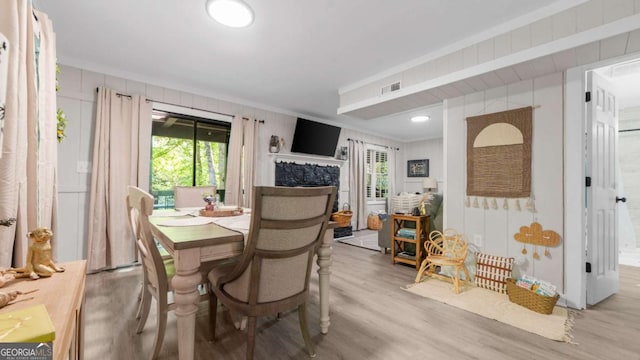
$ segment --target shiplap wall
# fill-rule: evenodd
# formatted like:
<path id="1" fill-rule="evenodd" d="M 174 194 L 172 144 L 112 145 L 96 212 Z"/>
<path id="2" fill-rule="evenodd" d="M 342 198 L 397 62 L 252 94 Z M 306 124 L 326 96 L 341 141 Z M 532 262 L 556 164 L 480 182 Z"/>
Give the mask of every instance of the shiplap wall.
<path id="1" fill-rule="evenodd" d="M 267 151 L 270 135 L 278 135 L 286 140 L 281 153 L 289 153 L 296 120 L 295 116 L 274 112 L 210 97 L 202 96 L 176 90 L 62 65 L 59 80 L 60 90 L 57 95 L 58 108 L 63 109 L 67 119 L 66 138 L 59 145 L 58 184 L 59 197 L 58 212 L 59 229 L 56 237 L 59 245 L 57 261 L 68 261 L 86 258 L 87 246 L 87 219 L 91 181 L 90 173 L 78 172 L 78 165 L 84 163 L 90 165 L 92 159 L 96 104 L 96 87 L 104 86 L 125 94 L 138 94 L 157 101 L 188 107 L 229 114 L 235 114 L 266 121 L 259 127 L 257 152 L 256 185 L 273 185 L 274 180 L 270 177 L 274 163 Z M 362 132 L 343 128 L 338 146 L 347 146 L 347 138 L 355 138 L 368 142 L 398 147 L 398 143 Z M 343 176 L 340 192 L 341 202 L 346 202 L 348 198 L 348 176 Z M 348 172 L 348 166 L 342 165 L 343 173 Z"/>
<path id="2" fill-rule="evenodd" d="M 528 254 L 522 255 L 523 244 L 515 241 L 513 236 L 521 226 L 528 226 L 534 221 L 541 223 L 544 229 L 554 230 L 563 236 L 563 77 L 562 72 L 512 84 L 445 101 L 445 192 L 445 227 L 452 227 L 466 234 L 472 242 L 477 234 L 482 240 L 481 251 L 494 255 L 514 257 L 517 263 L 514 269 L 515 274 L 528 274 L 551 282 L 558 287 L 559 292 L 563 292 L 564 284 L 563 244 L 550 250 L 550 257 L 544 257 L 544 248 L 527 245 Z M 521 200 L 522 211 L 515 210 L 514 201 L 509 199 L 509 210 L 502 209 L 503 199 L 498 199 L 498 209 L 483 209 L 481 200 L 479 208 L 465 207 L 466 189 L 466 117 L 502 111 L 531 105 L 540 106 L 533 111 L 532 178 L 532 191 L 537 211 L 533 213 L 524 209 L 525 201 Z M 537 250 L 541 260 L 533 260 L 533 253 Z"/>

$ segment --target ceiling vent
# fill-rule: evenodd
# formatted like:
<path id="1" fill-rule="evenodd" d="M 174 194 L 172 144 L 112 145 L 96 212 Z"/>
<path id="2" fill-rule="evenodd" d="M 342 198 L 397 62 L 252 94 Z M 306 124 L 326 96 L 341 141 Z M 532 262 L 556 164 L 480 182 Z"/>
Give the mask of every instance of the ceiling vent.
<path id="1" fill-rule="evenodd" d="M 401 86 L 401 82 L 399 81 L 382 87 L 381 90 L 381 95 L 382 95 L 399 90 L 400 90 Z"/>

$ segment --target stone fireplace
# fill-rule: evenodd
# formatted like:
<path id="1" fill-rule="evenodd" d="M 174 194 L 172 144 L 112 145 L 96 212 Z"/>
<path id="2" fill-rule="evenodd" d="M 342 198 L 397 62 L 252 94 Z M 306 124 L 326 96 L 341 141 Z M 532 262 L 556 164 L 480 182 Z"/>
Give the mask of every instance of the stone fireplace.
<path id="1" fill-rule="evenodd" d="M 323 165 L 306 163 L 302 164 L 291 162 L 280 161 L 275 163 L 275 186 L 306 186 L 310 187 L 317 186 L 335 186 L 339 191 L 340 187 L 340 167 L 335 165 Z M 352 226 L 334 229 L 334 238 L 339 238 L 352 235 Z M 338 195 L 334 201 L 333 212 L 340 210 Z"/>

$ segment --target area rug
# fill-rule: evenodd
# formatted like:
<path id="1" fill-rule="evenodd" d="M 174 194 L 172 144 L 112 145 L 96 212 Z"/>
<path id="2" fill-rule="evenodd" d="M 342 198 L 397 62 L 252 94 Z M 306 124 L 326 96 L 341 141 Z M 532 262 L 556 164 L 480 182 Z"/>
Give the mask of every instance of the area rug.
<path id="1" fill-rule="evenodd" d="M 377 232 L 367 233 L 359 234 L 355 236 L 351 236 L 342 238 L 335 239 L 339 242 L 359 247 L 377 251 L 381 251 L 378 245 L 378 236 Z"/>
<path id="2" fill-rule="evenodd" d="M 464 310 L 483 316 L 556 341 L 572 342 L 571 330 L 573 325 L 573 315 L 565 308 L 559 306 L 555 307 L 552 314 L 546 315 L 535 312 L 514 303 L 510 302 L 507 295 L 469 285 L 465 285 L 458 294 L 453 293 L 452 284 L 435 279 L 427 279 L 420 283 L 408 285 L 402 289 L 417 295 L 439 301 Z"/>

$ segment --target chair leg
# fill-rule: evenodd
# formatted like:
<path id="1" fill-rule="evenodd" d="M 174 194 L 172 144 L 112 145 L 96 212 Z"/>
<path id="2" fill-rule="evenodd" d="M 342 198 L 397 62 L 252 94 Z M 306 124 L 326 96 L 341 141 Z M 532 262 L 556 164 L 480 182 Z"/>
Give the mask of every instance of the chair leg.
<path id="1" fill-rule="evenodd" d="M 217 316 L 217 303 L 218 305 L 217 297 L 211 290 L 210 292 L 209 306 L 210 322 L 210 339 L 211 341 L 215 341 L 216 324 Z"/>
<path id="2" fill-rule="evenodd" d="M 143 305 L 145 297 L 145 287 L 144 283 L 143 283 L 139 293 L 138 296 L 138 302 L 139 302 L 137 311 L 136 315 L 136 319 L 139 320 L 141 317 L 143 308 L 142 304 Z"/>
<path id="3" fill-rule="evenodd" d="M 462 268 L 465 275 L 465 281 L 469 283 L 471 283 L 471 279 L 468 271 L 466 267 L 466 266 L 463 265 Z"/>
<path id="4" fill-rule="evenodd" d="M 420 267 L 418 271 L 418 273 L 415 279 L 415 283 L 419 283 L 421 281 L 423 274 L 427 267 L 427 259 L 423 260 Z"/>
<path id="5" fill-rule="evenodd" d="M 167 321 L 167 309 L 166 298 L 165 303 L 163 307 L 158 300 L 158 319 L 157 330 L 155 339 L 153 347 L 154 348 L 151 359 L 156 359 L 161 349 L 165 333 Z"/>
<path id="6" fill-rule="evenodd" d="M 247 338 L 246 359 L 251 360 L 253 359 L 255 340 L 256 324 L 257 320 L 256 317 L 249 316 L 248 319 L 247 334 Z"/>
<path id="7" fill-rule="evenodd" d="M 142 332 L 146 323 L 149 314 L 152 298 L 151 294 L 145 288 L 143 294 L 141 302 L 139 307 L 139 311 L 140 315 L 138 319 L 138 323 L 136 331 L 138 334 Z"/>
<path id="8" fill-rule="evenodd" d="M 303 337 L 308 353 L 310 357 L 315 357 L 316 355 L 314 348 L 309 335 L 308 329 L 307 318 L 306 307 L 306 302 L 298 306 L 298 314 L 300 326 Z"/>
<path id="9" fill-rule="evenodd" d="M 459 270 L 460 269 L 456 268 L 453 277 L 453 279 L 454 293 L 457 294 L 459 293 Z"/>

